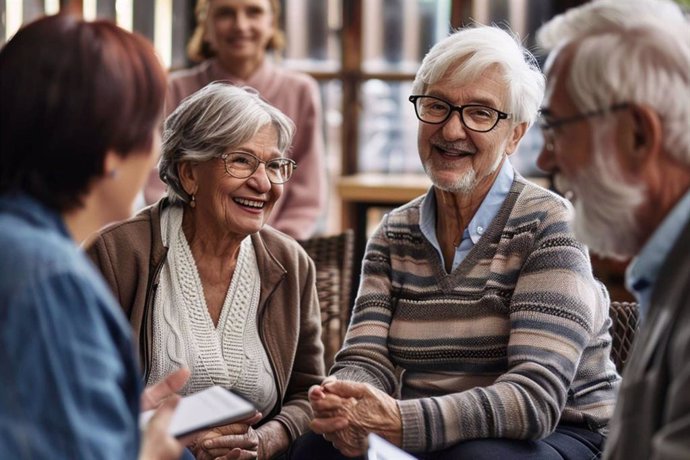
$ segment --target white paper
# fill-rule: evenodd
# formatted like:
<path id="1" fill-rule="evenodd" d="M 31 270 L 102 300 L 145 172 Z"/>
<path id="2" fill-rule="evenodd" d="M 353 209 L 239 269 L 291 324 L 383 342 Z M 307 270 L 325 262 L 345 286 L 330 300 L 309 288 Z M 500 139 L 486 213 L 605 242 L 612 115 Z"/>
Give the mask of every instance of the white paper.
<path id="1" fill-rule="evenodd" d="M 182 398 L 177 407 L 168 430 L 171 435 L 177 437 L 205 428 L 227 424 L 242 420 L 253 415 L 256 410 L 252 404 L 239 396 L 219 386 L 214 386 Z M 145 427 L 155 410 L 150 410 L 140 414 L 139 422 L 141 429 Z"/>
<path id="2" fill-rule="evenodd" d="M 399 448 L 395 446 L 376 434 L 370 433 L 368 436 L 368 443 L 367 460 L 415 460 L 417 459 Z"/>

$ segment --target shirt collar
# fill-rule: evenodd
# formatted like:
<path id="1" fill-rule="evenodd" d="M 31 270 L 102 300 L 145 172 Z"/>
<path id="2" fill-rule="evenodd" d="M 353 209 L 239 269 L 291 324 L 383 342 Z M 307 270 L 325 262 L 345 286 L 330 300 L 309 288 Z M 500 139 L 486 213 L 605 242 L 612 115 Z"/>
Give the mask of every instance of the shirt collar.
<path id="1" fill-rule="evenodd" d="M 686 223 L 690 214 L 690 191 L 688 191 L 672 209 L 652 235 L 639 253 L 629 265 L 626 271 L 626 288 L 634 294 L 639 303 L 641 316 L 644 317 L 650 305 L 653 287 L 657 280 L 659 272 Z"/>
<path id="2" fill-rule="evenodd" d="M 476 244 L 488 228 L 490 224 L 498 213 L 502 205 L 509 193 L 514 179 L 514 168 L 507 157 L 503 163 L 499 172 L 489 191 L 480 205 L 477 211 L 471 220 L 466 230 L 473 244 Z M 436 202 L 435 195 L 432 187 L 423 199 L 420 209 L 420 228 L 425 237 L 436 247 L 440 247 L 436 235 Z"/>

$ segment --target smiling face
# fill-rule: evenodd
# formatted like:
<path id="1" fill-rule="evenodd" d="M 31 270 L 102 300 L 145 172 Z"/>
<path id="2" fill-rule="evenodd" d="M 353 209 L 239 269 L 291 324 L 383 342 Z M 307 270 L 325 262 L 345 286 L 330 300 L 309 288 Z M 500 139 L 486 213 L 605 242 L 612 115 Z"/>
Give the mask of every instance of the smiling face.
<path id="1" fill-rule="evenodd" d="M 258 232 L 266 223 L 276 202 L 282 194 L 284 185 L 271 183 L 266 174 L 265 164 L 260 164 L 255 172 L 247 178 L 239 179 L 226 174 L 224 162 L 221 158 L 214 158 L 208 161 L 197 164 L 184 163 L 180 165 L 180 177 L 185 190 L 195 195 L 196 208 L 186 211 L 193 214 L 196 227 L 211 230 L 217 234 L 230 234 L 242 238 L 250 234 Z M 232 150 L 248 152 L 265 161 L 281 157 L 276 129 L 271 125 L 267 125 L 260 129 L 250 141 Z"/>
<path id="2" fill-rule="evenodd" d="M 489 132 L 481 133 L 469 130 L 462 124 L 459 113 L 455 112 L 443 124 L 429 124 L 420 121 L 418 129 L 418 150 L 424 169 L 436 187 L 444 191 L 468 193 L 475 191 L 480 192 L 483 184 L 491 185 L 501 163 L 505 156 L 513 153 L 526 129 L 526 123 L 515 124 L 503 119 Z M 459 84 L 451 78 L 455 67 L 451 67 L 444 78 L 428 87 L 425 94 L 443 99 L 456 106 L 471 104 L 479 104 L 506 112 L 507 89 L 498 68 L 494 66 L 487 69 L 474 81 L 466 84 Z"/>
<path id="3" fill-rule="evenodd" d="M 210 0 L 205 31 L 205 38 L 217 54 L 221 62 L 230 64 L 234 62 L 249 60 L 258 62 L 264 59 L 267 46 L 275 32 L 273 11 L 269 0 Z"/>

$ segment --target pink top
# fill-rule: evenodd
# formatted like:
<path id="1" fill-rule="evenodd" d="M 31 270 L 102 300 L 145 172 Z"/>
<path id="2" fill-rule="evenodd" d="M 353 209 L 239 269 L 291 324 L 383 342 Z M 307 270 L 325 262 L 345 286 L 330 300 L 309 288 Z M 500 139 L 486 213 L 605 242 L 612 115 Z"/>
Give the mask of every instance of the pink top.
<path id="1" fill-rule="evenodd" d="M 324 149 L 321 122 L 321 104 L 318 86 L 315 80 L 308 75 L 277 67 L 266 60 L 248 80 L 242 80 L 226 72 L 215 59 L 210 59 L 190 69 L 175 72 L 170 75 L 166 105 L 166 115 L 170 114 L 184 98 L 213 81 L 227 81 L 233 84 L 254 87 L 263 98 L 291 118 L 297 127 L 288 156 L 295 160 L 298 166 L 289 182 L 285 184 L 283 195 L 274 206 L 268 224 L 298 239 L 306 239 L 313 234 L 318 219 L 324 210 L 326 201 L 326 187 Z M 145 189 L 145 197 L 148 204 L 157 200 L 166 192 L 156 170 L 150 177 Z"/>

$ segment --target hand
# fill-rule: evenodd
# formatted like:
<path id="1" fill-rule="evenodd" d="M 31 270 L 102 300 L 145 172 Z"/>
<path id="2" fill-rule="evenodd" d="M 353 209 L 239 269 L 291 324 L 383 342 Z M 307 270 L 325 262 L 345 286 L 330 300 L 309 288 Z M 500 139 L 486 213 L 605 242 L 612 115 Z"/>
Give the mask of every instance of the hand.
<path id="1" fill-rule="evenodd" d="M 261 420 L 262 414 L 258 412 L 251 417 L 236 423 L 213 428 L 197 438 L 193 450 L 197 460 L 209 460 L 218 459 L 236 460 L 254 459 L 259 457 L 259 438 L 257 432 L 250 426 Z"/>
<path id="2" fill-rule="evenodd" d="M 366 435 L 373 432 L 383 437 L 395 445 L 402 446 L 402 421 L 396 400 L 385 393 L 368 384 L 344 381 L 324 381 L 320 389 L 312 387 L 309 392 L 309 399 L 316 418 L 311 423 L 311 427 L 315 433 L 321 434 L 345 455 L 350 456 L 363 455 L 366 448 Z"/>
<path id="3" fill-rule="evenodd" d="M 184 367 L 170 374 L 163 380 L 146 388 L 142 394 L 141 399 L 141 410 L 145 411 L 156 407 L 167 398 L 175 394 L 183 388 L 187 381 L 190 375 L 190 371 Z"/>
<path id="4" fill-rule="evenodd" d="M 180 399 L 176 394 L 167 398 L 165 402 L 157 409 L 147 425 L 143 435 L 141 451 L 139 457 L 140 460 L 178 460 L 182 454 L 183 446 L 174 438 L 168 434 L 168 429 L 176 407 Z"/>

